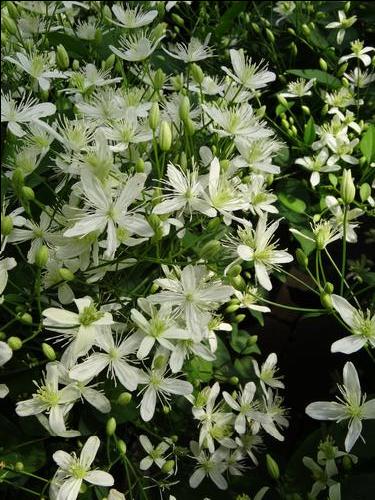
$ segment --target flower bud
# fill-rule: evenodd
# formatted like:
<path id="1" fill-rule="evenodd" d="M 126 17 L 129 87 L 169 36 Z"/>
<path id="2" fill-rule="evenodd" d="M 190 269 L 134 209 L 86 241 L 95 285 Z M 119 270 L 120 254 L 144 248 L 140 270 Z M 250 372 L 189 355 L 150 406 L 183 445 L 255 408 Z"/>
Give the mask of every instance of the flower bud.
<path id="1" fill-rule="evenodd" d="M 117 404 L 124 406 L 128 405 L 131 402 L 132 398 L 132 394 L 128 392 L 123 392 L 118 396 L 117 400 Z"/>
<path id="2" fill-rule="evenodd" d="M 169 122 L 168 122 L 164 120 L 161 122 L 159 136 L 159 143 L 160 149 L 164 152 L 166 152 L 170 150 L 172 142 L 172 134 Z"/>
<path id="3" fill-rule="evenodd" d="M 10 348 L 14 351 L 21 349 L 23 344 L 21 339 L 20 338 L 15 336 L 12 336 L 8 338 L 7 343 Z"/>
<path id="4" fill-rule="evenodd" d="M 266 35 L 268 39 L 270 42 L 270 43 L 274 44 L 275 40 L 275 38 L 273 32 L 268 28 L 266 28 Z"/>
<path id="5" fill-rule="evenodd" d="M 202 84 L 202 83 L 204 79 L 204 74 L 201 68 L 195 63 L 194 62 L 191 66 L 191 74 L 193 79 L 198 85 Z"/>
<path id="6" fill-rule="evenodd" d="M 327 62 L 322 58 L 320 58 L 319 61 L 319 63 L 321 70 L 326 72 L 328 68 Z"/>
<path id="7" fill-rule="evenodd" d="M 241 265 L 237 264 L 235 265 L 230 267 L 227 273 L 227 276 L 233 278 L 237 276 L 241 273 L 242 269 Z"/>
<path id="8" fill-rule="evenodd" d="M 288 108 L 288 103 L 285 97 L 280 94 L 278 94 L 277 97 L 278 100 L 281 105 L 287 108 Z"/>
<path id="9" fill-rule="evenodd" d="M 21 461 L 17 462 L 16 462 L 14 466 L 14 470 L 18 472 L 22 472 L 24 470 L 24 466 L 23 462 L 19 462 Z"/>
<path id="10" fill-rule="evenodd" d="M 353 201 L 355 197 L 355 187 L 351 173 L 351 170 L 344 169 L 341 181 L 341 189 L 340 191 L 341 197 L 343 201 L 346 205 L 350 205 Z"/>
<path id="11" fill-rule="evenodd" d="M 296 257 L 297 261 L 302 268 L 307 269 L 308 265 L 308 258 L 300 247 L 296 251 Z"/>
<path id="12" fill-rule="evenodd" d="M 261 30 L 259 26 L 257 25 L 259 24 L 257 24 L 253 22 L 254 23 L 251 23 L 252 28 L 258 35 L 261 31 Z"/>
<path id="13" fill-rule="evenodd" d="M 73 272 L 67 268 L 60 268 L 58 271 L 59 274 L 62 280 L 67 281 L 73 281 L 75 278 L 75 276 Z"/>
<path id="14" fill-rule="evenodd" d="M 49 361 L 55 361 L 56 357 L 56 354 L 53 348 L 53 347 L 46 343 L 42 343 L 42 349 L 43 353 L 45 356 Z"/>
<path id="15" fill-rule="evenodd" d="M 276 461 L 268 454 L 266 456 L 266 464 L 268 472 L 272 479 L 277 480 L 279 479 L 280 475 L 279 467 Z"/>
<path id="16" fill-rule="evenodd" d="M 288 122 L 284 117 L 281 121 L 282 126 L 286 129 L 288 130 L 290 126 L 289 122 Z"/>
<path id="17" fill-rule="evenodd" d="M 6 338 L 6 333 L 4 331 L 0 331 L 0 341 L 3 340 L 7 339 Z"/>
<path id="18" fill-rule="evenodd" d="M 23 313 L 20 317 L 19 319 L 22 324 L 28 325 L 32 325 L 33 321 L 33 320 L 32 316 L 28 313 Z"/>
<path id="19" fill-rule="evenodd" d="M 16 189 L 17 190 L 21 190 L 24 184 L 24 175 L 21 169 L 20 168 L 16 168 L 12 176 L 12 181 Z"/>
<path id="20" fill-rule="evenodd" d="M 9 216 L 3 216 L 1 219 L 1 233 L 3 236 L 7 236 L 12 232 L 13 228 L 13 222 L 11 217 Z"/>
<path id="21" fill-rule="evenodd" d="M 234 277 L 233 276 L 230 280 L 230 283 L 232 286 L 238 290 L 243 290 L 246 288 L 246 284 L 242 276 L 238 275 Z"/>
<path id="22" fill-rule="evenodd" d="M 230 304 L 225 308 L 225 312 L 229 313 L 233 313 L 237 311 L 240 307 L 240 304 Z"/>
<path id="23" fill-rule="evenodd" d="M 248 346 L 251 346 L 256 344 L 258 340 L 258 336 L 257 335 L 253 335 L 249 337 L 247 341 Z"/>
<path id="24" fill-rule="evenodd" d="M 236 376 L 232 376 L 231 378 L 230 376 L 229 383 L 232 385 L 238 385 L 239 383 L 239 378 Z"/>
<path id="25" fill-rule="evenodd" d="M 369 184 L 367 183 L 365 183 L 360 186 L 360 197 L 362 202 L 365 202 L 371 195 L 371 188 Z"/>
<path id="26" fill-rule="evenodd" d="M 332 186 L 336 187 L 338 182 L 337 176 L 332 173 L 329 173 L 328 178 L 329 176 L 329 180 Z"/>
<path id="27" fill-rule="evenodd" d="M 291 127 L 291 131 L 292 131 L 294 136 L 297 136 L 298 134 L 298 133 L 297 129 L 295 125 L 292 125 Z"/>
<path id="28" fill-rule="evenodd" d="M 115 63 L 116 59 L 115 55 L 113 52 L 104 62 L 104 70 L 108 70 L 112 69 Z"/>
<path id="29" fill-rule="evenodd" d="M 349 455 L 344 455 L 343 460 L 342 458 L 342 463 L 344 470 L 348 471 L 352 469 L 352 461 Z"/>
<path id="30" fill-rule="evenodd" d="M 220 242 L 217 240 L 212 240 L 203 245 L 203 246 L 198 252 L 200 257 L 206 260 L 213 260 L 217 255 L 220 252 L 221 248 Z"/>
<path id="31" fill-rule="evenodd" d="M 151 294 L 156 293 L 156 292 L 159 288 L 159 285 L 157 283 L 153 283 L 151 286 L 150 291 Z"/>
<path id="32" fill-rule="evenodd" d="M 23 186 L 21 189 L 21 194 L 23 198 L 27 201 L 31 201 L 35 199 L 35 195 L 34 191 L 31 187 L 27 186 Z"/>
<path id="33" fill-rule="evenodd" d="M 218 229 L 221 223 L 221 221 L 219 217 L 215 217 L 210 220 L 207 225 L 207 230 L 210 231 L 214 231 Z"/>
<path id="34" fill-rule="evenodd" d="M 287 32 L 292 35 L 295 36 L 296 34 L 295 30 L 293 28 L 289 27 L 288 29 L 287 27 Z"/>
<path id="35" fill-rule="evenodd" d="M 301 108 L 304 114 L 307 114 L 305 115 L 310 116 L 311 112 L 309 107 L 304 105 L 302 105 Z"/>
<path id="36" fill-rule="evenodd" d="M 102 11 L 103 17 L 110 19 L 112 19 L 112 14 L 111 10 L 108 5 L 104 5 Z"/>
<path id="37" fill-rule="evenodd" d="M 185 131 L 188 136 L 193 136 L 195 132 L 195 125 L 193 121 L 189 118 L 185 121 L 184 126 L 185 124 Z"/>
<path id="38" fill-rule="evenodd" d="M 125 455 L 127 450 L 127 446 L 125 442 L 123 440 L 119 439 L 116 444 L 117 448 L 120 453 L 120 454 Z"/>
<path id="39" fill-rule="evenodd" d="M 329 310 L 333 308 L 331 294 L 323 292 L 322 294 L 321 292 L 320 298 L 321 304 L 322 304 L 324 308 Z"/>
<path id="40" fill-rule="evenodd" d="M 305 35 L 308 36 L 311 34 L 311 31 L 307 24 L 303 23 L 305 24 L 302 24 L 302 30 Z"/>
<path id="41" fill-rule="evenodd" d="M 72 68 L 75 72 L 76 71 L 79 69 L 80 65 L 79 61 L 76 59 L 74 59 L 72 64 Z"/>
<path id="42" fill-rule="evenodd" d="M 49 256 L 49 252 L 47 246 L 43 245 L 37 250 L 35 257 L 35 265 L 41 268 L 45 267 L 48 261 Z"/>
<path id="43" fill-rule="evenodd" d="M 112 417 L 108 419 L 106 425 L 106 432 L 107 436 L 111 436 L 115 433 L 117 424 L 116 425 L 116 421 L 114 417 Z"/>
<path id="44" fill-rule="evenodd" d="M 173 13 L 172 13 L 171 17 L 174 23 L 176 23 L 178 26 L 183 27 L 184 25 L 184 19 L 177 14 Z"/>
<path id="45" fill-rule="evenodd" d="M 166 76 L 166 75 L 160 67 L 154 74 L 153 83 L 154 88 L 156 91 L 161 90 L 165 82 Z"/>
<path id="46" fill-rule="evenodd" d="M 135 169 L 137 173 L 143 173 L 145 169 L 145 164 L 142 158 L 138 158 L 135 165 Z"/>
<path id="47" fill-rule="evenodd" d="M 294 43 L 296 42 L 292 42 L 290 45 L 290 49 L 291 53 L 294 57 L 297 56 L 298 52 L 298 49 L 296 44 Z"/>
<path id="48" fill-rule="evenodd" d="M 170 474 L 173 472 L 175 465 L 175 461 L 173 460 L 167 460 L 162 467 L 162 472 L 167 473 L 165 474 Z"/>
<path id="49" fill-rule="evenodd" d="M 342 64 L 339 68 L 337 74 L 338 77 L 341 77 L 345 72 L 348 66 L 348 62 L 347 64 L 346 62 Z"/>
<path id="50" fill-rule="evenodd" d="M 6 30 L 12 35 L 16 35 L 17 33 L 17 26 L 13 19 L 10 17 L 6 15 L 4 15 L 3 18 L 3 23 Z"/>
<path id="51" fill-rule="evenodd" d="M 160 369 L 164 368 L 166 363 L 166 359 L 165 356 L 161 355 L 158 355 L 154 360 L 153 364 L 153 368 L 156 369 Z"/>
<path id="52" fill-rule="evenodd" d="M 163 408 L 163 413 L 166 415 L 170 413 L 171 409 L 169 406 L 164 405 Z"/>
<path id="53" fill-rule="evenodd" d="M 334 285 L 330 282 L 326 282 L 325 286 L 324 287 L 324 292 L 329 293 L 327 294 L 332 294 L 334 290 Z"/>
<path id="54" fill-rule="evenodd" d="M 239 314 L 235 316 L 234 321 L 237 323 L 241 323 L 246 317 L 246 315 L 244 314 Z"/>
<path id="55" fill-rule="evenodd" d="M 190 101 L 188 97 L 187 96 L 183 96 L 180 102 L 179 109 L 179 113 L 180 119 L 184 122 L 185 122 L 189 119 L 190 105 Z"/>
<path id="56" fill-rule="evenodd" d="M 18 19 L 19 15 L 20 15 L 16 6 L 13 1 L 8 1 L 6 5 L 8 12 L 10 17 L 16 20 Z"/>
<path id="57" fill-rule="evenodd" d="M 154 102 L 151 107 L 149 115 L 149 125 L 151 129 L 151 130 L 155 131 L 157 128 L 159 124 L 160 118 L 160 113 L 159 106 L 158 102 Z"/>
<path id="58" fill-rule="evenodd" d="M 163 23 L 160 23 L 154 28 L 152 33 L 154 40 L 156 40 L 163 36 L 166 32 L 167 25 L 165 22 L 161 22 Z"/>
<path id="59" fill-rule="evenodd" d="M 351 2 L 349 1 L 347 1 L 344 6 L 344 9 L 345 13 L 348 13 L 350 9 L 351 5 Z"/>
<path id="60" fill-rule="evenodd" d="M 87 485 L 84 483 L 82 483 L 79 490 L 79 493 L 83 494 L 86 493 L 87 489 Z"/>
<path id="61" fill-rule="evenodd" d="M 69 56 L 65 48 L 62 44 L 57 45 L 56 54 L 56 63 L 58 68 L 63 71 L 67 69 L 68 69 L 70 63 Z"/>
<path id="62" fill-rule="evenodd" d="M 183 150 L 180 155 L 180 165 L 182 169 L 186 170 L 188 165 L 186 153 Z"/>

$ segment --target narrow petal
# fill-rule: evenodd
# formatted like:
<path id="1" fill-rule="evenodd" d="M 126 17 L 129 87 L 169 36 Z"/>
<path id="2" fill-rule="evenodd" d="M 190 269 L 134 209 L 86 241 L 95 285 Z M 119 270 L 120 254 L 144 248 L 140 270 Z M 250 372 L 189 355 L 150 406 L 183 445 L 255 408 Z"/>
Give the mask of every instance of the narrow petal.
<path id="1" fill-rule="evenodd" d="M 321 420 L 338 420 L 342 418 L 346 415 L 345 406 L 341 404 L 334 402 L 315 402 L 308 405 L 305 410 L 307 415 L 314 419 Z"/>
<path id="2" fill-rule="evenodd" d="M 351 335 L 338 340 L 333 343 L 331 347 L 331 353 L 339 352 L 349 354 L 359 351 L 366 343 L 366 339 L 362 337 L 354 335 Z"/>
<path id="3" fill-rule="evenodd" d="M 100 445 L 100 441 L 98 437 L 96 436 L 91 436 L 86 442 L 82 449 L 80 456 L 80 462 L 84 468 L 89 468 L 92 463 L 94 460 Z"/>
<path id="4" fill-rule="evenodd" d="M 343 320 L 349 327 L 353 328 L 353 317 L 356 310 L 347 300 L 340 296 L 332 293 L 331 297 L 333 306 L 340 315 Z"/>
<path id="5" fill-rule="evenodd" d="M 354 418 L 351 423 L 349 427 L 347 435 L 345 441 L 345 450 L 349 453 L 360 435 L 362 430 L 362 424 L 360 419 L 358 418 Z"/>
<path id="6" fill-rule="evenodd" d="M 142 419 L 146 422 L 150 421 L 154 415 L 156 403 L 156 392 L 154 388 L 152 387 L 148 387 L 143 396 L 141 404 L 141 408 L 140 412 Z"/>
<path id="7" fill-rule="evenodd" d="M 108 487 L 113 485 L 114 483 L 114 479 L 112 475 L 104 471 L 98 470 L 94 470 L 87 472 L 84 479 L 90 483 L 95 485 Z"/>

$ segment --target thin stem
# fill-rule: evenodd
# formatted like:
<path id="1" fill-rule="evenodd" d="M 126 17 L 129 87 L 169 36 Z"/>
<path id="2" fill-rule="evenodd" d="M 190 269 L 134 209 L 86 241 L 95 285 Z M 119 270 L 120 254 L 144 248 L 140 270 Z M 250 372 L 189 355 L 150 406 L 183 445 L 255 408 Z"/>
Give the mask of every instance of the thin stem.
<path id="1" fill-rule="evenodd" d="M 1 481 L 1 482 L 9 485 L 17 489 L 19 489 L 27 492 L 33 495 L 38 496 L 39 499 L 40 497 L 40 493 L 37 492 L 28 488 L 24 487 L 2 478 Z"/>
<path id="2" fill-rule="evenodd" d="M 342 265 L 341 274 L 340 291 L 340 295 L 343 295 L 346 267 L 346 251 L 347 241 L 346 243 L 347 222 L 348 206 L 346 203 L 344 208 L 343 225 L 343 235 L 342 256 Z"/>
<path id="3" fill-rule="evenodd" d="M 333 259 L 326 248 L 325 247 L 325 251 L 332 265 L 340 277 L 341 275 L 341 273 Z M 344 278 L 344 283 L 348 289 L 353 298 L 356 303 L 357 307 L 360 308 L 360 305 L 356 297 L 353 293 L 351 288 L 345 279 Z"/>
<path id="4" fill-rule="evenodd" d="M 268 304 L 278 307 L 286 309 L 298 311 L 303 312 L 326 312 L 326 310 L 324 309 L 306 308 L 302 308 L 291 306 L 287 306 L 283 304 L 280 304 L 258 296 L 250 292 L 247 292 L 251 295 L 257 298 L 257 300 L 262 301 Z"/>

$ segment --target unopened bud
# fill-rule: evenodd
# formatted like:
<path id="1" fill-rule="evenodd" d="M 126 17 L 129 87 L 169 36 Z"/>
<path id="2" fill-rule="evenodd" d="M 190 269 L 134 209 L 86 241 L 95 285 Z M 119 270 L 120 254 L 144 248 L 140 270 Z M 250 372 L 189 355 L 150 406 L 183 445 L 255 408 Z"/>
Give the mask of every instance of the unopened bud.
<path id="1" fill-rule="evenodd" d="M 280 94 L 279 95 L 278 93 L 277 98 L 280 104 L 285 107 L 288 108 L 288 103 L 285 97 Z"/>
<path id="2" fill-rule="evenodd" d="M 190 119 L 192 118 L 188 118 L 185 122 L 184 124 L 185 126 L 185 131 L 187 135 L 191 137 L 192 136 L 194 135 L 196 128 L 194 122 Z"/>
<path id="3" fill-rule="evenodd" d="M 21 189 L 21 194 L 24 199 L 28 201 L 34 200 L 35 199 L 35 195 L 34 191 L 31 187 L 27 186 L 23 186 Z"/>
<path id="4" fill-rule="evenodd" d="M 184 19 L 177 14 L 173 13 L 172 13 L 171 17 L 174 22 L 179 26 L 183 27 L 184 25 Z"/>
<path id="5" fill-rule="evenodd" d="M 240 304 L 230 304 L 225 308 L 225 312 L 229 313 L 233 313 L 237 311 L 240 307 Z"/>
<path id="6" fill-rule="evenodd" d="M 143 173 L 145 169 L 145 164 L 142 158 L 138 158 L 135 165 L 135 169 L 137 173 Z"/>
<path id="7" fill-rule="evenodd" d="M 153 82 L 154 89 L 158 91 L 159 90 L 161 90 L 165 82 L 166 76 L 166 75 L 160 67 L 155 73 L 154 75 Z"/>
<path id="8" fill-rule="evenodd" d="M 307 114 L 305 115 L 310 116 L 311 112 L 309 107 L 305 105 L 302 105 L 301 108 L 304 114 Z"/>
<path id="9" fill-rule="evenodd" d="M 302 24 L 302 30 L 305 35 L 308 36 L 311 34 L 311 31 L 307 24 L 303 23 L 305 24 Z"/>
<path id="10" fill-rule="evenodd" d="M 166 362 L 166 360 L 165 356 L 161 355 L 158 355 L 155 359 L 153 363 L 153 368 L 156 369 L 161 369 L 165 366 Z"/>
<path id="11" fill-rule="evenodd" d="M 239 314 L 235 316 L 234 321 L 237 323 L 241 323 L 246 317 L 246 315 L 244 314 Z"/>
<path id="12" fill-rule="evenodd" d="M 171 409 L 169 406 L 164 405 L 163 408 L 163 413 L 166 415 L 170 413 Z"/>
<path id="13" fill-rule="evenodd" d="M 8 338 L 7 343 L 10 348 L 14 351 L 21 349 L 23 344 L 21 339 L 20 338 L 15 336 L 12 336 Z"/>
<path id="14" fill-rule="evenodd" d="M 288 29 L 287 27 L 287 32 L 292 35 L 295 36 L 296 34 L 295 30 L 293 28 L 289 27 Z"/>
<path id="15" fill-rule="evenodd" d="M 195 63 L 194 62 L 191 66 L 191 74 L 193 79 L 198 85 L 202 84 L 202 83 L 204 79 L 204 74 L 201 68 Z"/>
<path id="16" fill-rule="evenodd" d="M 167 474 L 169 474 L 173 472 L 175 465 L 175 461 L 173 460 L 167 460 L 162 467 L 162 471 Z"/>
<path id="17" fill-rule="evenodd" d="M 339 68 L 337 74 L 338 77 L 341 77 L 343 75 L 346 70 L 348 66 L 348 63 L 343 63 Z"/>
<path id="18" fill-rule="evenodd" d="M 250 347 L 251 346 L 256 344 L 258 340 L 258 336 L 256 335 L 251 335 L 249 338 L 248 336 L 247 343 Z"/>
<path id="19" fill-rule="evenodd" d="M 252 28 L 258 35 L 261 31 L 261 30 L 259 26 L 257 25 L 259 24 L 257 24 L 253 22 L 254 23 L 251 23 Z"/>
<path id="20" fill-rule="evenodd" d="M 241 273 L 242 269 L 241 265 L 237 264 L 235 265 L 230 267 L 227 273 L 227 276 L 231 278 L 233 278 L 237 276 Z"/>
<path id="21" fill-rule="evenodd" d="M 340 191 L 341 197 L 343 201 L 346 205 L 348 205 L 352 203 L 355 197 L 355 187 L 351 173 L 351 170 L 344 169 L 341 182 L 341 189 Z"/>
<path id="22" fill-rule="evenodd" d="M 7 236 L 12 232 L 13 228 L 13 222 L 11 217 L 9 216 L 3 216 L 1 219 L 1 233 L 3 236 Z"/>
<path id="23" fill-rule="evenodd" d="M 151 107 L 149 115 L 149 125 L 151 129 L 151 130 L 155 131 L 157 128 L 159 124 L 160 120 L 160 113 L 159 106 L 158 102 L 154 102 Z"/>
<path id="24" fill-rule="evenodd" d="M 187 96 L 183 96 L 180 102 L 179 109 L 179 113 L 180 119 L 184 122 L 186 122 L 187 121 L 189 117 L 190 107 L 190 101 L 188 97 Z"/>
<path id="25" fill-rule="evenodd" d="M 330 282 L 326 282 L 325 286 L 324 287 L 324 291 L 329 294 L 332 294 L 334 290 L 334 285 Z"/>
<path id="26" fill-rule="evenodd" d="M 116 425 L 116 421 L 114 417 L 112 417 L 108 419 L 106 425 L 106 433 L 108 436 L 112 436 L 115 433 L 117 424 Z"/>
<path id="27" fill-rule="evenodd" d="M 75 71 L 79 70 L 80 64 L 78 60 L 76 59 L 74 59 L 72 65 L 72 69 Z"/>
<path id="28" fill-rule="evenodd" d="M 239 378 L 236 376 L 232 376 L 231 378 L 230 376 L 229 383 L 232 385 L 238 385 L 239 383 Z"/>
<path id="29" fill-rule="evenodd" d="M 335 174 L 331 173 L 329 173 L 328 178 L 329 176 L 329 180 L 332 186 L 336 187 L 338 182 L 337 176 Z"/>
<path id="30" fill-rule="evenodd" d="M 22 324 L 28 325 L 32 325 L 33 321 L 33 320 L 32 316 L 28 313 L 23 313 L 20 317 L 19 319 Z"/>
<path id="31" fill-rule="evenodd" d="M 298 54 L 298 49 L 296 44 L 294 43 L 296 42 L 292 42 L 290 45 L 290 49 L 291 53 L 294 57 Z"/>
<path id="32" fill-rule="evenodd" d="M 266 28 L 266 35 L 269 41 L 273 44 L 275 42 L 275 38 L 273 32 L 268 28 Z"/>
<path id="33" fill-rule="evenodd" d="M 322 58 L 320 58 L 319 61 L 319 63 L 321 70 L 326 72 L 328 68 L 327 62 Z"/>
<path id="34" fill-rule="evenodd" d="M 104 70 L 108 70 L 112 69 L 115 63 L 116 59 L 115 55 L 113 52 L 104 62 Z"/>
<path id="35" fill-rule="evenodd" d="M 20 168 L 16 168 L 12 176 L 12 181 L 14 185 L 17 190 L 21 190 L 24 184 L 24 175 L 21 169 Z"/>
<path id="36" fill-rule="evenodd" d="M 246 284 L 242 276 L 238 275 L 236 276 L 231 278 L 230 281 L 231 285 L 238 290 L 243 290 L 246 288 Z"/>
<path id="37" fill-rule="evenodd" d="M 343 460 L 342 458 L 342 463 L 344 470 L 348 471 L 352 469 L 352 461 L 349 455 L 344 455 Z"/>
<path id="38" fill-rule="evenodd" d="M 69 56 L 65 48 L 62 44 L 57 45 L 56 54 L 56 61 L 57 67 L 61 70 L 66 70 L 69 66 L 70 63 Z"/>
<path id="39" fill-rule="evenodd" d="M 42 245 L 37 251 L 35 255 L 35 265 L 41 268 L 45 267 L 48 261 L 49 255 L 49 251 L 47 247 L 48 246 Z"/>
<path id="40" fill-rule="evenodd" d="M 220 242 L 217 240 L 212 240 L 208 242 L 200 249 L 199 250 L 199 256 L 202 258 L 206 260 L 213 260 L 217 255 L 220 252 L 221 248 Z"/>
<path id="41" fill-rule="evenodd" d="M 159 143 L 160 149 L 164 152 L 166 152 L 170 150 L 172 143 L 172 134 L 170 126 L 168 121 L 163 120 L 161 123 L 160 127 L 159 138 Z"/>
<path id="42" fill-rule="evenodd" d="M 277 480 L 279 479 L 280 475 L 279 467 L 276 461 L 268 454 L 266 456 L 266 464 L 268 472 L 272 479 Z"/>
<path id="43" fill-rule="evenodd" d="M 117 403 L 122 406 L 126 406 L 127 405 L 131 402 L 132 398 L 132 394 L 128 392 L 122 392 L 118 397 L 117 399 Z"/>
<path id="44" fill-rule="evenodd" d="M 119 439 L 116 444 L 117 448 L 120 453 L 120 454 L 125 455 L 127 450 L 127 446 L 125 442 L 123 440 Z"/>
<path id="45" fill-rule="evenodd" d="M 17 26 L 13 19 L 10 17 L 6 15 L 4 15 L 3 18 L 3 23 L 5 28 L 10 34 L 15 35 L 17 34 Z"/>
<path id="46" fill-rule="evenodd" d="M 296 251 L 296 257 L 297 261 L 300 265 L 302 268 L 307 269 L 308 265 L 308 258 L 302 249 L 298 248 Z"/>
<path id="47" fill-rule="evenodd" d="M 17 462 L 16 462 L 14 466 L 14 470 L 18 472 L 22 472 L 24 470 L 24 466 L 23 462 L 19 462 L 21 461 Z"/>
<path id="48" fill-rule="evenodd" d="M 43 353 L 48 360 L 51 361 L 55 361 L 56 359 L 56 354 L 53 348 L 53 347 L 46 343 L 42 343 L 42 349 Z"/>
<path id="49" fill-rule="evenodd" d="M 360 186 L 360 197 L 362 202 L 365 202 L 371 195 L 371 188 L 369 184 L 367 183 L 365 183 Z"/>
<path id="50" fill-rule="evenodd" d="M 62 280 L 67 281 L 72 281 L 76 278 L 75 277 L 74 273 L 70 270 L 66 268 L 60 268 L 58 271 L 59 274 Z"/>
<path id="51" fill-rule="evenodd" d="M 331 294 L 323 292 L 320 296 L 320 300 L 323 307 L 329 310 L 333 308 Z"/>
<path id="52" fill-rule="evenodd" d="M 7 9 L 10 17 L 17 20 L 19 16 L 20 15 L 16 6 L 13 1 L 8 1 L 6 4 Z"/>

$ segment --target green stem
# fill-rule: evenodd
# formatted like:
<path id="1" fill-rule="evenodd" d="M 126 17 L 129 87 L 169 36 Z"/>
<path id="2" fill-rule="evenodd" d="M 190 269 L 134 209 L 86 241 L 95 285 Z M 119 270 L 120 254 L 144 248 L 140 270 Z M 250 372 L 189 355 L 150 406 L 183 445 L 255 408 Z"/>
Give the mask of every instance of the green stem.
<path id="1" fill-rule="evenodd" d="M 326 312 L 326 310 L 324 309 L 306 308 L 302 308 L 291 306 L 287 306 L 283 304 L 280 304 L 258 296 L 250 292 L 247 292 L 251 295 L 257 298 L 257 300 L 262 301 L 268 304 L 281 308 L 298 311 L 303 312 Z"/>
<path id="2" fill-rule="evenodd" d="M 347 223 L 348 205 L 345 205 L 344 209 L 343 226 L 343 235 L 342 256 L 342 265 L 341 274 L 340 291 L 340 295 L 343 295 L 346 267 L 346 251 L 347 243 L 346 241 Z"/>
<path id="3" fill-rule="evenodd" d="M 0 483 L 4 483 L 9 485 L 17 489 L 19 489 L 27 492 L 30 494 L 37 496 L 40 498 L 40 493 L 36 492 L 35 491 L 28 488 L 24 487 L 2 478 Z"/>
<path id="4" fill-rule="evenodd" d="M 326 247 L 325 250 L 325 251 L 332 265 L 341 278 L 342 274 L 331 256 L 328 251 Z M 350 286 L 349 285 L 345 279 L 343 281 L 344 285 L 345 284 L 353 298 L 356 303 L 357 307 L 360 308 L 360 305 L 356 297 L 353 293 Z"/>

